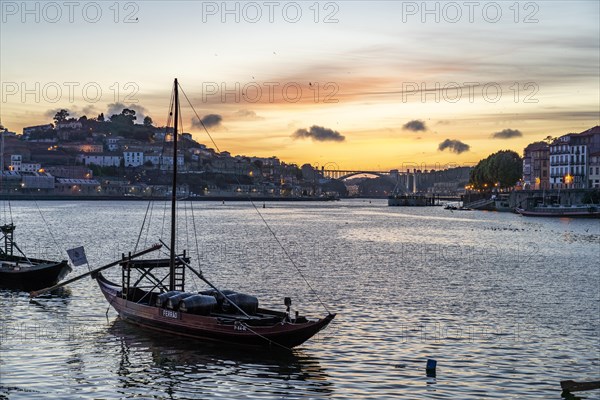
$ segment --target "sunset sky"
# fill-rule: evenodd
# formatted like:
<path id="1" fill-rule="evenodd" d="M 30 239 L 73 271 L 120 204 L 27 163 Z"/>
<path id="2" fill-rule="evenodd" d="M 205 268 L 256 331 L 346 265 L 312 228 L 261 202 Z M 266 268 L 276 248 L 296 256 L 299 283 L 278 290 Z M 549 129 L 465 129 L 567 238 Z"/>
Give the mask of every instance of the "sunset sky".
<path id="1" fill-rule="evenodd" d="M 495 151 L 509 148 L 519 152 L 530 142 L 571 132 L 579 132 L 600 123 L 600 1 L 475 2 L 377 2 L 355 1 L 321 2 L 201 2 L 197 1 L 75 2 L 71 9 L 63 3 L 1 1 L 0 41 L 1 123 L 10 130 L 20 133 L 25 126 L 49 123 L 57 109 L 67 108 L 73 116 L 111 114 L 127 106 L 142 116 L 150 115 L 157 124 L 165 124 L 173 77 L 177 77 L 201 118 L 211 114 L 222 116 L 221 122 L 209 128 L 220 149 L 250 156 L 277 156 L 289 163 L 333 164 L 340 169 L 365 169 L 386 170 L 413 165 L 471 165 Z M 195 114 L 183 99 L 184 129 L 200 142 L 210 144 L 206 135 L 191 122 Z"/>

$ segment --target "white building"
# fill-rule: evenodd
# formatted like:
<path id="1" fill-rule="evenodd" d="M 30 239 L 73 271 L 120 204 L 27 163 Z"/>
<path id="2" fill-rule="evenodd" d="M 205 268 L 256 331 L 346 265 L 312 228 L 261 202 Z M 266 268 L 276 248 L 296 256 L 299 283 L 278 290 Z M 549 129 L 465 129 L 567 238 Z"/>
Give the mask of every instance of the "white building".
<path id="1" fill-rule="evenodd" d="M 550 161 L 550 187 L 553 189 L 570 188 L 587 188 L 588 180 L 587 176 L 588 160 L 588 149 L 580 134 L 568 134 L 556 139 L 550 146 L 550 151 L 549 155 Z"/>
<path id="2" fill-rule="evenodd" d="M 83 125 L 82 124 L 82 123 L 76 120 L 65 120 L 67 121 L 62 121 L 57 123 L 56 125 L 56 129 L 81 129 Z"/>
<path id="3" fill-rule="evenodd" d="M 126 167 L 135 167 L 140 166 L 144 164 L 144 155 L 143 151 L 125 151 L 124 153 L 123 151 L 124 165 Z"/>
<path id="4" fill-rule="evenodd" d="M 163 154 L 160 152 L 153 151 L 155 152 L 148 152 L 144 153 L 144 165 L 148 162 L 152 163 L 152 167 L 159 168 L 163 170 L 168 170 L 172 169 L 173 161 L 173 156 L 168 154 Z M 184 155 L 179 153 L 178 158 L 178 167 L 184 167 Z"/>
<path id="5" fill-rule="evenodd" d="M 120 166 L 121 161 L 123 158 L 123 156 L 117 153 L 86 153 L 77 155 L 77 160 L 87 166 L 93 164 L 102 167 L 114 166 L 116 167 Z"/>
<path id="6" fill-rule="evenodd" d="M 115 137 L 111 137 L 107 138 L 107 146 L 109 151 L 116 151 L 120 149 L 121 147 L 120 143 L 123 139 L 123 137 L 117 136 Z"/>
<path id="7" fill-rule="evenodd" d="M 9 166 L 9 171 L 22 172 L 38 172 L 41 168 L 41 164 L 37 163 L 22 163 L 22 155 L 11 155 L 11 163 Z"/>
<path id="8" fill-rule="evenodd" d="M 589 183 L 589 188 L 600 188 L 600 152 L 597 152 L 590 154 L 589 171 L 588 177 Z"/>

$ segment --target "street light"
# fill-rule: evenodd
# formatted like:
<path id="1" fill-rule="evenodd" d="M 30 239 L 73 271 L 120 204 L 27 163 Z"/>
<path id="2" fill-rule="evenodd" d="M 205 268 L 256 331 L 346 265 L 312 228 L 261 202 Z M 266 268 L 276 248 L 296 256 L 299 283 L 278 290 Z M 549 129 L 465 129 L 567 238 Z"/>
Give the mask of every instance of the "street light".
<path id="1" fill-rule="evenodd" d="M 572 184 L 573 182 L 573 176 L 572 176 L 568 173 L 564 178 L 565 184 Z"/>

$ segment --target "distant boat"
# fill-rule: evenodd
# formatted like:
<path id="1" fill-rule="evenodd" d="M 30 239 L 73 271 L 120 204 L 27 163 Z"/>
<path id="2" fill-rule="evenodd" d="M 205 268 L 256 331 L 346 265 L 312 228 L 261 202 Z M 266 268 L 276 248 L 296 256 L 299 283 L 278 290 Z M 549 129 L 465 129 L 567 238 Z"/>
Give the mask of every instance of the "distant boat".
<path id="1" fill-rule="evenodd" d="M 517 208 L 516 211 L 520 214 L 524 216 L 553 217 L 587 218 L 600 218 L 600 207 L 593 205 L 545 205 L 541 204 L 529 209 Z"/>
<path id="2" fill-rule="evenodd" d="M 417 207 L 426 206 L 435 206 L 435 198 L 421 194 L 393 194 L 388 197 L 388 206 L 413 206 Z"/>
<path id="3" fill-rule="evenodd" d="M 144 328 L 194 339 L 247 346 L 292 348 L 305 342 L 327 326 L 336 315 L 331 313 L 321 318 L 310 319 L 290 311 L 291 301 L 287 296 L 284 300 L 285 310 L 279 311 L 261 308 L 256 297 L 228 290 L 220 290 L 201 273 L 191 267 L 185 251 L 181 254 L 176 253 L 176 218 L 177 166 L 175 162 L 172 169 L 171 224 L 169 258 L 133 260 L 126 256 L 119 262 L 122 268 L 122 282 L 112 282 L 99 272 L 93 274 L 105 298 L 124 320 Z M 175 79 L 172 100 L 172 119 L 174 127 L 173 154 L 177 154 L 179 111 L 179 85 Z M 185 272 L 192 272 L 209 286 L 208 290 L 197 292 L 185 291 Z"/>
<path id="4" fill-rule="evenodd" d="M 458 211 L 471 211 L 472 209 L 467 207 L 449 204 L 447 204 L 444 208 L 445 210 Z"/>
<path id="5" fill-rule="evenodd" d="M 0 250 L 0 287 L 17 290 L 30 291 L 48 287 L 54 285 L 66 276 L 72 270 L 67 261 L 52 261 L 39 259 L 29 258 L 21 251 L 13 239 L 15 225 L 11 223 L 0 226 L 0 230 L 2 235 L 3 246 Z M 15 250 L 22 255 L 15 255 L 14 250 Z"/>

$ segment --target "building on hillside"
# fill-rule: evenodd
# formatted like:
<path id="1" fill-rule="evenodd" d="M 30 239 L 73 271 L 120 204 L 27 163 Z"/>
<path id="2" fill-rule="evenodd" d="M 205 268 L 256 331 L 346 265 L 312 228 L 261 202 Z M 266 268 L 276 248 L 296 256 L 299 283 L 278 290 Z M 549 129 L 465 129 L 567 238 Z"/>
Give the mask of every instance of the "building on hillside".
<path id="1" fill-rule="evenodd" d="M 58 166 L 49 166 L 42 168 L 45 172 L 58 178 L 83 179 L 90 179 L 94 176 L 91 170 L 83 166 L 77 165 L 60 165 Z"/>
<path id="2" fill-rule="evenodd" d="M 78 152 L 89 153 L 99 153 L 103 152 L 103 144 L 83 143 L 65 143 L 59 145 L 59 147 L 66 150 L 70 150 Z"/>
<path id="3" fill-rule="evenodd" d="M 142 151 L 124 151 L 123 153 L 124 165 L 126 167 L 135 167 L 142 166 L 144 163 L 144 152 Z"/>
<path id="4" fill-rule="evenodd" d="M 536 142 L 529 145 L 524 149 L 523 166 L 523 177 L 524 187 L 527 189 L 537 190 L 550 188 L 550 178 L 549 180 L 550 170 L 549 145 L 545 142 Z"/>
<path id="5" fill-rule="evenodd" d="M 112 167 L 110 166 L 119 167 L 123 159 L 123 154 L 119 153 L 81 153 L 77 156 L 77 160 L 87 166 L 92 165 L 96 165 L 102 167 Z"/>
<path id="6" fill-rule="evenodd" d="M 55 193 L 59 194 L 78 195 L 88 195 L 97 194 L 101 191 L 101 187 L 100 182 L 94 179 L 77 179 L 57 178 L 55 185 Z"/>
<path id="7" fill-rule="evenodd" d="M 55 188 L 55 177 L 47 173 L 29 172 L 24 172 L 20 174 L 22 175 L 21 186 L 21 191 L 44 193 L 51 193 Z"/>
<path id="8" fill-rule="evenodd" d="M 552 189 L 565 189 L 569 188 L 582 189 L 590 187 L 589 169 L 590 159 L 590 154 L 600 151 L 600 127 L 596 126 L 578 134 L 570 134 L 564 135 L 555 140 L 550 146 L 550 185 Z"/>
<path id="9" fill-rule="evenodd" d="M 600 188 L 600 151 L 594 153 L 590 153 L 589 171 L 588 178 L 588 188 Z"/>
<path id="10" fill-rule="evenodd" d="M 120 136 L 116 136 L 112 137 L 113 136 L 106 138 L 107 147 L 109 151 L 117 151 L 121 149 L 121 143 L 124 139 L 124 138 Z"/>
<path id="11" fill-rule="evenodd" d="M 47 132 L 51 132 L 54 130 L 54 126 L 51 124 L 45 124 L 43 125 L 31 126 L 23 128 L 23 135 L 27 137 L 32 134 L 35 133 Z"/>
<path id="12" fill-rule="evenodd" d="M 57 130 L 68 129 L 73 130 L 80 129 L 83 127 L 82 123 L 77 120 L 73 119 L 69 120 L 67 120 L 59 122 L 55 125 Z"/>
<path id="13" fill-rule="evenodd" d="M 10 164 L 8 168 L 10 171 L 21 172 L 36 172 L 41 169 L 41 165 L 38 163 L 25 163 L 22 159 L 22 155 L 12 154 L 10 160 L 11 160 Z"/>

